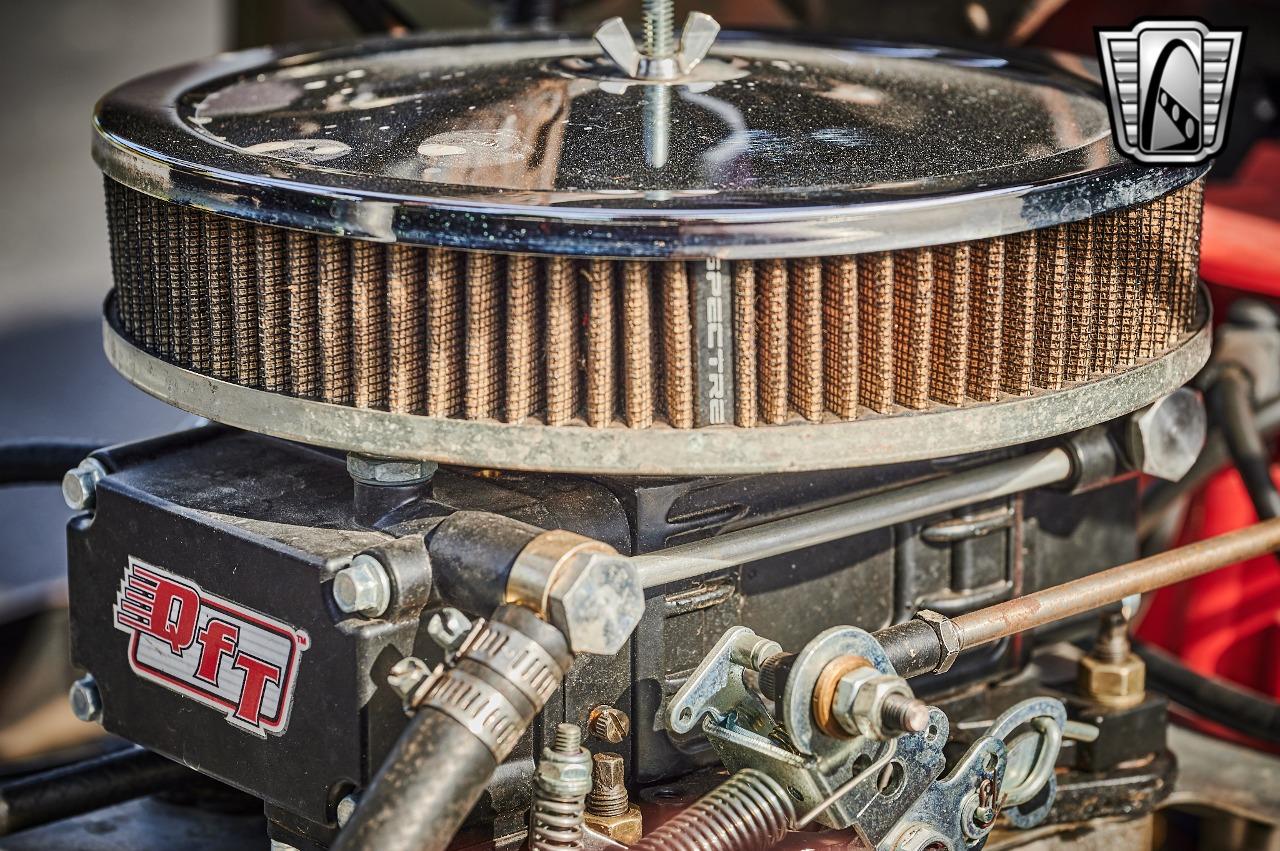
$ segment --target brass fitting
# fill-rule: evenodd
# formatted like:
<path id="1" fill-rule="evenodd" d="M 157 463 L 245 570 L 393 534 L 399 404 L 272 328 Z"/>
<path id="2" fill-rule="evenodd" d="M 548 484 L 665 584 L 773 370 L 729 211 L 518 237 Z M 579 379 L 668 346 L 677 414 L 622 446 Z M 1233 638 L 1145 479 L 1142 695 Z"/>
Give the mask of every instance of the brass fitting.
<path id="1" fill-rule="evenodd" d="M 1097 640 L 1090 654 L 1082 658 L 1079 663 L 1078 682 L 1080 693 L 1094 702 L 1113 708 L 1129 708 L 1142 702 L 1145 697 L 1145 663 L 1131 651 L 1127 630 L 1127 621 L 1120 613 L 1104 615 Z"/>
<path id="2" fill-rule="evenodd" d="M 611 753 L 599 753 L 593 756 L 592 789 L 586 800 L 584 824 L 592 830 L 624 845 L 632 845 L 639 841 L 643 834 L 643 821 L 639 808 L 630 802 L 625 785 L 625 766 L 623 756 Z"/>

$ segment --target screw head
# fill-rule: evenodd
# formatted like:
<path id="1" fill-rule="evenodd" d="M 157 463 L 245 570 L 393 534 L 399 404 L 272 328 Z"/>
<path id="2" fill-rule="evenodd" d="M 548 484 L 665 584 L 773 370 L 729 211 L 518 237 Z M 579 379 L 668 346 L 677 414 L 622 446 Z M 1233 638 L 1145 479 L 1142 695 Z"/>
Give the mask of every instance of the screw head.
<path id="1" fill-rule="evenodd" d="M 358 800 L 354 793 L 345 796 L 336 804 L 336 820 L 339 827 L 345 827 L 354 813 L 358 804 Z"/>
<path id="2" fill-rule="evenodd" d="M 447 652 L 451 653 L 455 651 L 470 632 L 472 625 L 471 621 L 461 612 L 455 608 L 447 607 L 432 615 L 427 624 L 427 633 L 437 645 Z"/>
<path id="3" fill-rule="evenodd" d="M 98 723 L 102 721 L 103 709 L 100 693 L 95 680 L 92 675 L 86 675 L 73 683 L 69 691 L 69 702 L 74 715 L 80 720 L 89 723 Z"/>
<path id="4" fill-rule="evenodd" d="M 612 706 L 606 705 L 601 705 L 594 708 L 589 715 L 588 729 L 591 735 L 600 740 L 613 744 L 618 744 L 630 734 L 630 720 L 627 714 Z"/>
<path id="5" fill-rule="evenodd" d="M 1198 391 L 1185 387 L 1174 391 L 1130 417 L 1128 443 L 1133 462 L 1143 473 L 1171 481 L 1180 480 L 1195 463 L 1206 441 L 1207 429 L 1207 416 L 1203 400 Z"/>
<path id="6" fill-rule="evenodd" d="M 335 575 L 332 585 L 332 595 L 339 609 L 348 614 L 358 614 L 370 618 L 379 616 L 385 612 L 390 605 L 392 593 L 391 580 L 384 566 L 373 555 L 359 554 L 352 561 L 351 565 L 341 570 Z"/>
<path id="7" fill-rule="evenodd" d="M 99 481 L 106 475 L 106 471 L 96 459 L 87 458 L 65 474 L 62 481 L 62 492 L 64 500 L 68 507 L 76 511 L 92 510 L 96 501 L 96 488 Z"/>
<path id="8" fill-rule="evenodd" d="M 410 656 L 395 663 L 389 670 L 387 679 L 388 683 L 407 705 L 425 681 L 431 677 L 432 671 L 422 659 Z"/>

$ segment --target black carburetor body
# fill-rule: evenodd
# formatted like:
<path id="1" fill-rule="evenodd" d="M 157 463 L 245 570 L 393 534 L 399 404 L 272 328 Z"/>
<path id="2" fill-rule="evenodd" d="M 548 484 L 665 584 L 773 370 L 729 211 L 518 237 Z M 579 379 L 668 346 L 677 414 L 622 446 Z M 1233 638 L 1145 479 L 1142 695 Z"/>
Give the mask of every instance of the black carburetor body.
<path id="1" fill-rule="evenodd" d="M 412 653 L 434 664 L 443 654 L 428 637 L 422 610 L 389 620 L 346 615 L 332 601 L 331 579 L 356 553 L 428 530 L 433 522 L 458 510 L 483 510 L 544 528 L 561 528 L 608 542 L 622 553 L 642 553 L 989 461 L 995 452 L 938 462 L 816 473 L 659 480 L 440 469 L 428 485 L 377 493 L 377 486 L 353 485 L 342 455 L 211 425 L 95 454 L 109 473 L 98 485 L 94 512 L 74 518 L 69 529 L 71 623 L 74 661 L 93 675 L 101 692 L 105 728 L 262 798 L 273 820 L 296 836 L 324 844 L 336 828 L 335 803 L 370 780 L 406 722 L 399 698 L 386 682 L 392 664 Z M 675 741 L 662 729 L 660 708 L 728 626 L 743 624 L 795 651 L 823 629 L 843 623 L 876 630 L 926 607 L 952 614 L 1061 582 L 1134 556 L 1134 483 L 1117 479 L 1083 497 L 1043 490 L 861 535 L 647 592 L 647 614 L 625 651 L 612 658 L 581 659 L 505 769 L 499 771 L 482 806 L 497 825 L 527 806 L 528 775 L 545 729 L 561 720 L 585 723 L 593 707 L 611 703 L 632 715 L 632 735 L 619 746 L 594 742 L 593 749 L 625 748 L 633 781 L 669 779 L 715 761 L 705 743 Z M 944 676 L 919 682 L 926 694 L 1019 670 L 1030 648 L 1017 639 L 970 653 Z M 434 594 L 425 611 L 459 603 Z"/>

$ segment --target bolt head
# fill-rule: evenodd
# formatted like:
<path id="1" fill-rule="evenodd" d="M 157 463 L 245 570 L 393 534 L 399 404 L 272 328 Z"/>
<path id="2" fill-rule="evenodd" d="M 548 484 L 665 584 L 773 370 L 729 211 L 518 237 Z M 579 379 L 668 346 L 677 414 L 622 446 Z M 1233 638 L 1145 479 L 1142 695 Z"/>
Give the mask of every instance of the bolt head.
<path id="1" fill-rule="evenodd" d="M 1190 470 L 1204 446 L 1207 432 L 1207 417 L 1202 397 L 1198 391 L 1183 387 L 1169 394 L 1132 416 L 1129 425 L 1128 443 L 1132 461 L 1143 473 L 1170 481 L 1178 481 Z"/>
<path id="2" fill-rule="evenodd" d="M 106 475 L 106 471 L 96 459 L 87 458 L 65 474 L 62 481 L 62 495 L 68 507 L 76 511 L 88 511 L 94 508 L 96 501 L 96 488 L 99 481 Z"/>
<path id="3" fill-rule="evenodd" d="M 579 555 L 552 587 L 548 607 L 551 622 L 563 631 L 573 652 L 612 655 L 619 651 L 631 635 L 644 613 L 644 596 L 637 572 L 629 559 L 619 555 L 595 552 L 584 552 Z"/>
<path id="4" fill-rule="evenodd" d="M 347 469 L 350 476 L 358 482 L 374 485 L 403 485 L 414 484 L 431 480 L 438 468 L 438 463 L 430 461 L 408 460 L 381 458 L 352 453 L 347 456 Z"/>
<path id="5" fill-rule="evenodd" d="M 336 806 L 336 820 L 339 827 L 345 827 L 354 813 L 357 807 L 358 801 L 354 794 L 348 794 L 339 801 Z"/>
<path id="6" fill-rule="evenodd" d="M 392 591 L 390 578 L 385 568 L 376 558 L 366 554 L 359 554 L 353 560 L 351 565 L 341 570 L 335 575 L 332 585 L 332 595 L 339 609 L 348 614 L 359 614 L 366 617 L 377 617 L 384 613 L 390 605 Z"/>
<path id="7" fill-rule="evenodd" d="M 98 723 L 102 720 L 103 710 L 100 693 L 95 680 L 91 675 L 86 675 L 73 683 L 69 691 L 69 700 L 72 711 L 76 718 L 87 723 Z"/>
<path id="8" fill-rule="evenodd" d="M 598 753 L 593 755 L 593 784 L 601 788 L 610 789 L 625 785 L 625 761 L 620 755 L 612 753 Z"/>
<path id="9" fill-rule="evenodd" d="M 427 629 L 428 634 L 436 644 L 446 651 L 451 653 L 456 650 L 471 630 L 472 623 L 464 614 L 455 608 L 447 607 L 432 615 L 428 622 Z"/>
<path id="10" fill-rule="evenodd" d="M 426 663 L 420 658 L 410 656 L 402 659 L 393 665 L 388 672 L 387 680 L 392 689 L 407 703 L 417 692 L 419 688 L 427 679 L 431 677 L 432 671 Z"/>

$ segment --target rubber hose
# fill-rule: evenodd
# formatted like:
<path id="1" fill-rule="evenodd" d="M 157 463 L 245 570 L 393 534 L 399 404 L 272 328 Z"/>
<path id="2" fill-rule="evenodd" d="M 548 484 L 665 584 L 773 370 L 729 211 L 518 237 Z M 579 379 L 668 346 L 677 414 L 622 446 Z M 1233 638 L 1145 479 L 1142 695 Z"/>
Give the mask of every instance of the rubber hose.
<path id="1" fill-rule="evenodd" d="M 1210 397 L 1232 460 L 1239 472 L 1260 520 L 1280 518 L 1280 493 L 1271 476 L 1271 458 L 1255 417 L 1252 399 L 1252 383 L 1242 370 L 1231 367 L 1224 369 L 1210 391 Z"/>
<path id="2" fill-rule="evenodd" d="M 1280 744 L 1280 703 L 1221 679 L 1205 676 L 1188 668 L 1173 656 L 1148 644 L 1134 642 L 1133 651 L 1142 658 L 1147 667 L 1146 676 L 1148 687 L 1165 695 L 1178 704 L 1205 718 L 1257 739 L 1274 744 Z"/>
<path id="3" fill-rule="evenodd" d="M 456 832 L 485 791 L 497 767 L 495 757 L 485 744 L 455 719 L 429 707 L 416 712 L 385 761 L 379 775 L 362 798 L 355 813 L 329 851 L 362 851 L 375 848 L 379 851 L 442 851 L 452 842 Z"/>
<path id="4" fill-rule="evenodd" d="M 76 466 L 87 456 L 103 446 L 101 442 L 71 439 L 40 438 L 4 442 L 0 443 L 0 485 L 60 482 L 67 471 Z"/>

